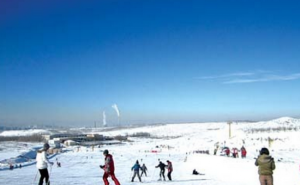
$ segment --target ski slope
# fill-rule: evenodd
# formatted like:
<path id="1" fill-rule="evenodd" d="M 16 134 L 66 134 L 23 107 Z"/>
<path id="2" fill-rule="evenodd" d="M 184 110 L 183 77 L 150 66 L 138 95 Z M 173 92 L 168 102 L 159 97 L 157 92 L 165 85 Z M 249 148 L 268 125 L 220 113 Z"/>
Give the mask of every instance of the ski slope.
<path id="1" fill-rule="evenodd" d="M 146 138 L 130 138 L 131 142 L 125 143 L 121 145 L 114 145 L 104 146 L 100 148 L 90 148 L 82 147 L 78 150 L 75 148 L 68 148 L 65 152 L 58 155 L 50 160 L 54 162 L 58 159 L 62 166 L 57 168 L 56 164 L 49 168 L 51 185 L 65 185 L 69 184 L 76 185 L 86 185 L 103 184 L 102 178 L 103 170 L 99 168 L 99 165 L 104 163 L 104 157 L 102 153 L 104 149 L 108 149 L 114 158 L 116 171 L 115 172 L 116 176 L 122 185 L 128 185 L 141 184 L 136 177 L 135 182 L 131 182 L 132 173 L 131 168 L 137 159 L 141 164 L 145 163 L 148 169 L 148 177 L 142 177 L 142 184 L 149 184 L 158 185 L 162 184 L 187 185 L 248 185 L 259 184 L 258 178 L 257 167 L 253 164 L 260 148 L 269 145 L 265 139 L 268 137 L 277 138 L 270 149 L 270 153 L 274 157 L 276 164 L 276 168 L 274 171 L 274 184 L 279 185 L 298 185 L 300 181 L 299 163 L 300 161 L 299 131 L 295 131 L 272 133 L 245 133 L 247 127 L 265 127 L 267 123 L 271 127 L 277 127 L 278 122 L 272 121 L 263 123 L 262 122 L 254 123 L 232 124 L 232 129 L 233 137 L 228 139 L 228 125 L 225 123 L 173 124 L 143 127 L 131 129 L 130 128 L 103 133 L 100 131 L 94 131 L 96 132 L 108 135 L 118 135 L 141 132 L 148 132 L 162 139 Z M 33 165 L 19 169 L 0 171 L 0 184 L 13 185 L 38 184 L 39 175 L 34 164 Z M 245 159 L 220 156 L 220 154 L 212 155 L 212 151 L 216 142 L 227 146 L 240 148 L 243 144 L 246 148 L 248 153 Z M 173 164 L 174 171 L 172 172 L 173 181 L 157 181 L 159 177 L 159 169 L 154 167 L 158 164 L 158 160 L 165 162 L 169 159 Z M 0 156 L 10 158 L 12 148 L 8 150 L 2 150 Z M 197 150 L 209 150 L 210 154 L 193 153 Z M 193 168 L 206 175 L 192 175 Z M 158 153 L 153 153 L 154 149 Z M 115 184 L 110 180 L 110 184 Z M 296 121 L 292 124 L 298 124 Z"/>

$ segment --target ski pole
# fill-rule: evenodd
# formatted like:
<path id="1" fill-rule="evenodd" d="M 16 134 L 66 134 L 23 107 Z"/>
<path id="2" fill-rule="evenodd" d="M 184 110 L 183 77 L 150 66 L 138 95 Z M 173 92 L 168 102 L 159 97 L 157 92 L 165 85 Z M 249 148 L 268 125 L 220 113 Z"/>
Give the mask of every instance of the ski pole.
<path id="1" fill-rule="evenodd" d="M 52 170 L 52 164 L 50 167 L 49 179 L 50 178 Z"/>
<path id="2" fill-rule="evenodd" d="M 133 170 L 130 174 L 130 178 L 129 181 L 131 181 L 133 176 Z"/>
<path id="3" fill-rule="evenodd" d="M 38 170 L 37 172 L 34 179 L 32 184 L 35 184 L 36 178 L 37 178 Z"/>

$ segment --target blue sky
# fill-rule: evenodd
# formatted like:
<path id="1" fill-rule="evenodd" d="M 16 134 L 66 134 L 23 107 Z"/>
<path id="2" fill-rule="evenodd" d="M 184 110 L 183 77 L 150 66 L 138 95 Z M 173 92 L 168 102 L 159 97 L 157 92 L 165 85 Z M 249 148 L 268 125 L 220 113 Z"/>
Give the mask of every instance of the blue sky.
<path id="1" fill-rule="evenodd" d="M 49 124 L 75 126 L 93 126 L 95 121 L 102 123 L 102 112 L 106 111 L 108 124 L 116 124 L 117 116 L 111 105 L 117 104 L 120 111 L 120 124 L 172 122 L 189 122 L 243 120 L 264 120 L 283 116 L 300 117 L 300 100 L 299 96 L 300 80 L 300 20 L 299 3 L 291 1 L 222 1 L 212 0 L 208 1 L 194 0 L 119 0 L 61 1 L 29 0 L 25 2 L 14 0 L 0 1 L 0 124 Z"/>

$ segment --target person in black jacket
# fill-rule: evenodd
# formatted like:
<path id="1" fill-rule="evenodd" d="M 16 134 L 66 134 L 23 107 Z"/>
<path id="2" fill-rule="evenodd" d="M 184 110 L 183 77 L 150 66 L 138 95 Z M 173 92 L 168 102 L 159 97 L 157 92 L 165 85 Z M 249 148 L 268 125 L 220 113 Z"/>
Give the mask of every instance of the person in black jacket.
<path id="1" fill-rule="evenodd" d="M 159 173 L 160 177 L 158 180 L 160 180 L 158 181 L 163 180 L 161 178 L 162 176 L 165 182 L 165 177 L 164 172 L 165 174 L 165 169 L 166 165 L 162 162 L 160 161 L 158 165 L 155 167 L 158 168 L 159 166 L 160 170 L 160 175 Z"/>

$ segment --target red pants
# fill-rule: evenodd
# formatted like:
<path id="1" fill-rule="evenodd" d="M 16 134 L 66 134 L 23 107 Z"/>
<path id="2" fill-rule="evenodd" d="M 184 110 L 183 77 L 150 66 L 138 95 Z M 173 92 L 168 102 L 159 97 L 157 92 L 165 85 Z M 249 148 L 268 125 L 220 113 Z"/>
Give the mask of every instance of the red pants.
<path id="1" fill-rule="evenodd" d="M 119 181 L 118 180 L 115 176 L 114 172 L 110 173 L 109 174 L 105 172 L 103 176 L 103 180 L 105 185 L 109 185 L 109 183 L 107 179 L 109 176 L 111 177 L 115 184 L 116 185 L 120 185 Z"/>

